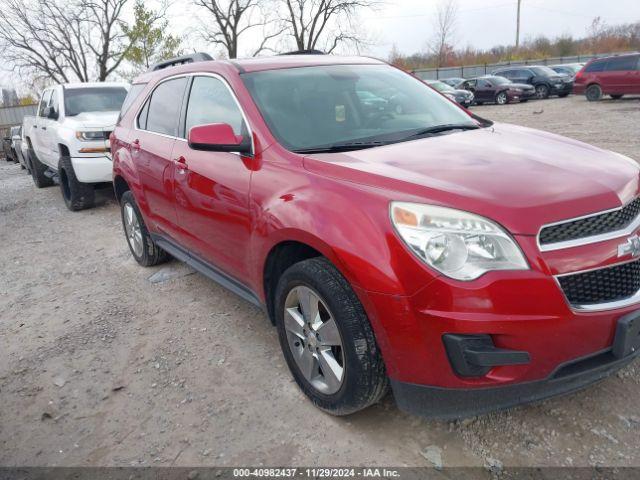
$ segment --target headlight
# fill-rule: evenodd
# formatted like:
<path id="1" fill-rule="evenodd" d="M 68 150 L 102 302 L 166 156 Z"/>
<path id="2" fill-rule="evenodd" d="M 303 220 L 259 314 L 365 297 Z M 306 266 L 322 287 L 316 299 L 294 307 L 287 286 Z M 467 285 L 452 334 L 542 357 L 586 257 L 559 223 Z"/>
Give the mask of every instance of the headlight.
<path id="1" fill-rule="evenodd" d="M 84 141 L 91 141 L 108 140 L 108 132 L 100 131 L 77 131 L 76 136 L 79 140 Z"/>
<path id="2" fill-rule="evenodd" d="M 401 238 L 416 255 L 429 266 L 454 279 L 467 281 L 476 279 L 488 271 L 501 270 L 528 270 L 528 265 L 520 249 L 510 235 L 494 222 L 483 217 L 466 212 L 443 207 L 401 202 L 392 202 L 390 206 L 392 221 Z"/>

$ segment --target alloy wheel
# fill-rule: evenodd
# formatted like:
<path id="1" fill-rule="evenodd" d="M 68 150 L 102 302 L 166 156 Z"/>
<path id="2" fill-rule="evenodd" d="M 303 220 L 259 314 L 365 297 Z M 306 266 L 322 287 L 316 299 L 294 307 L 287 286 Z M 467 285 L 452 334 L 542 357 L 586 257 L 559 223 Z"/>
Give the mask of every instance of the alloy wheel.
<path id="1" fill-rule="evenodd" d="M 548 96 L 548 88 L 544 85 L 538 85 L 535 90 L 536 90 L 536 95 L 538 99 L 546 99 Z"/>
<path id="2" fill-rule="evenodd" d="M 143 253 L 143 242 L 142 233 L 139 220 L 135 211 L 130 203 L 126 203 L 124 207 L 124 225 L 127 238 L 129 244 L 136 257 L 141 257 Z"/>
<path id="3" fill-rule="evenodd" d="M 503 105 L 507 103 L 507 97 L 506 93 L 502 92 L 498 94 L 496 100 L 499 105 Z"/>
<path id="4" fill-rule="evenodd" d="M 328 395 L 336 393 L 342 385 L 344 380 L 345 368 L 342 339 L 336 321 L 323 300 L 315 291 L 306 286 L 296 286 L 288 294 L 285 301 L 284 322 L 289 347 L 300 371 L 309 384 L 322 393 Z"/>

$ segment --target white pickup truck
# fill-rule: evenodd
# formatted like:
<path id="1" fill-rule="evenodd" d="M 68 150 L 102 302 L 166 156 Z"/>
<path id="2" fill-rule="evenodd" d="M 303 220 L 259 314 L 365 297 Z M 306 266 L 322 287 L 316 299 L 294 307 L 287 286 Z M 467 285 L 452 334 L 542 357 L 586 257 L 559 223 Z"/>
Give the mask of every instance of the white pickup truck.
<path id="1" fill-rule="evenodd" d="M 92 207 L 95 200 L 95 185 L 112 181 L 112 165 L 109 147 L 109 136 L 115 126 L 120 109 L 130 86 L 125 83 L 78 83 L 58 85 L 45 89 L 41 96 L 36 116 L 26 116 L 23 122 L 24 147 L 27 151 L 26 161 L 36 186 L 40 188 L 54 184 L 53 177 L 58 177 L 65 204 L 72 211 Z"/>

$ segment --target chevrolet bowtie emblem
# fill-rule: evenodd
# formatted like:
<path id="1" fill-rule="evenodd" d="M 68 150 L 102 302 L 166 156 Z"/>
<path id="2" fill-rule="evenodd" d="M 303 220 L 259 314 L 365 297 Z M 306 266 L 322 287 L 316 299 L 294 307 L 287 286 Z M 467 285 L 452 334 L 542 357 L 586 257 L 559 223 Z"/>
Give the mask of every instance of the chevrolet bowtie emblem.
<path id="1" fill-rule="evenodd" d="M 629 255 L 629 254 L 634 257 L 640 256 L 640 238 L 637 234 L 633 236 L 628 238 L 626 243 L 622 244 L 618 246 L 618 257 Z"/>

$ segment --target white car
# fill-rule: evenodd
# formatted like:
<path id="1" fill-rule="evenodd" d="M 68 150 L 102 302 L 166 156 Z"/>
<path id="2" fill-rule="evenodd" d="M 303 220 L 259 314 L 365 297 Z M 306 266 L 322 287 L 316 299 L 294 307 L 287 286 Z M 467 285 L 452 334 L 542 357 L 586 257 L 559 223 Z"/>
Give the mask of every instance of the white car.
<path id="1" fill-rule="evenodd" d="M 41 96 L 36 116 L 25 117 L 23 124 L 24 138 L 28 152 L 26 159 L 36 186 L 40 188 L 53 184 L 53 177 L 58 177 L 65 203 L 70 210 L 75 211 L 93 206 L 95 199 L 95 184 L 112 181 L 112 165 L 109 144 L 109 135 L 113 131 L 122 105 L 129 89 L 129 85 L 124 83 L 111 83 L 102 82 L 57 85 L 44 90 Z"/>

